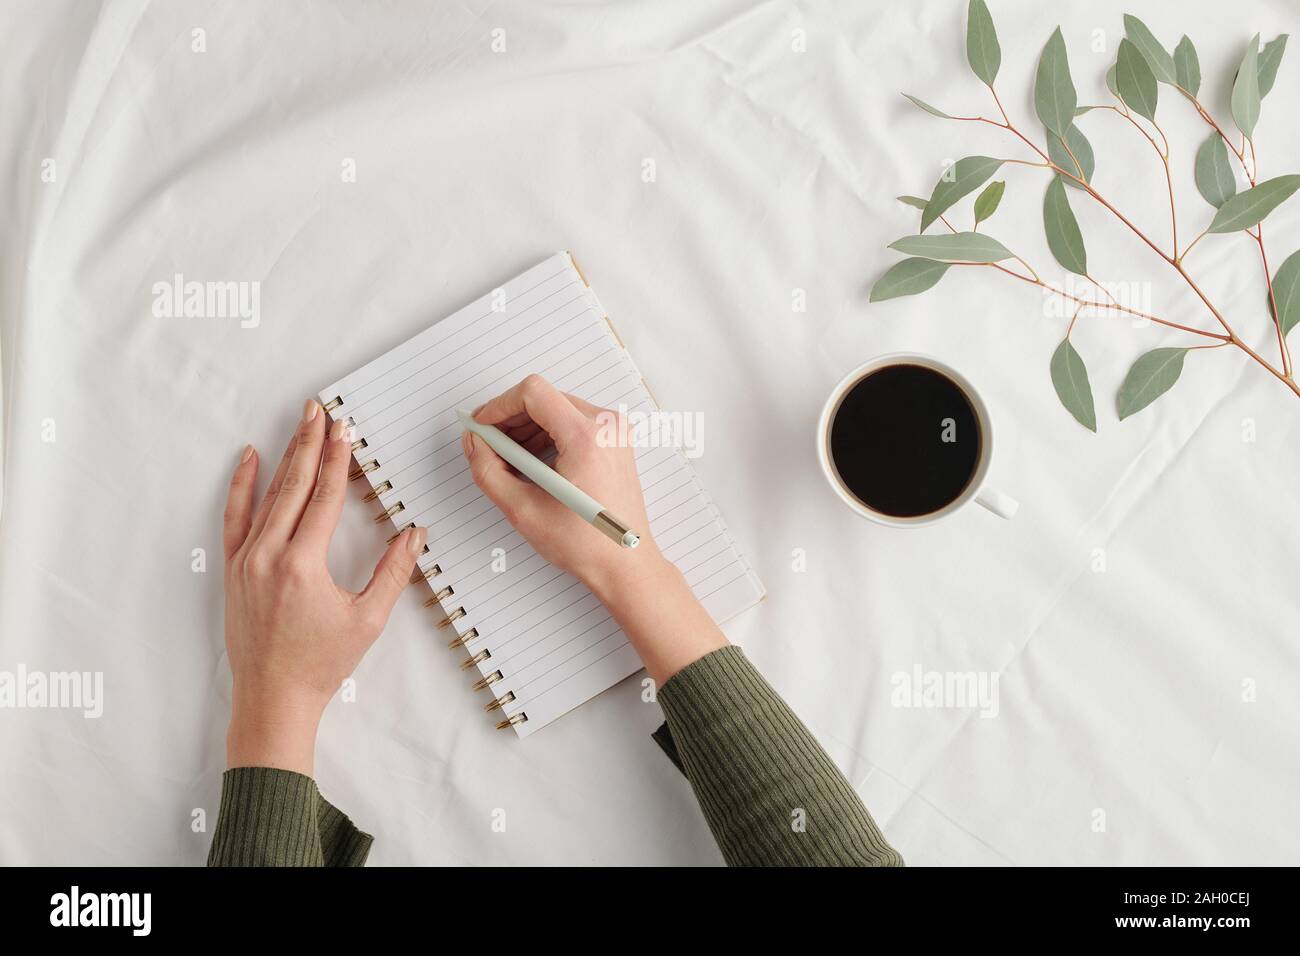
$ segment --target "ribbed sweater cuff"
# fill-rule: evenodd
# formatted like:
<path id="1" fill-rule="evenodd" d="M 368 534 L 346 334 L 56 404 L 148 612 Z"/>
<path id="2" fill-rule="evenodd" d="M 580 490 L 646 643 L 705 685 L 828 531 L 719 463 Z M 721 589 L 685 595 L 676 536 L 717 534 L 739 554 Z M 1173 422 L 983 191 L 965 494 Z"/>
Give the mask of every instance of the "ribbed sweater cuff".
<path id="1" fill-rule="evenodd" d="M 371 836 L 358 830 L 347 817 L 322 797 L 313 779 L 295 772 L 273 768 L 249 767 L 228 769 L 223 775 L 221 807 L 208 858 L 208 866 L 363 866 L 373 840 Z"/>
<path id="2" fill-rule="evenodd" d="M 690 664 L 664 684 L 657 694 L 683 766 L 726 861 L 732 865 L 902 865 L 901 856 L 887 843 L 852 787 L 806 728 L 736 646 L 723 647 Z"/>

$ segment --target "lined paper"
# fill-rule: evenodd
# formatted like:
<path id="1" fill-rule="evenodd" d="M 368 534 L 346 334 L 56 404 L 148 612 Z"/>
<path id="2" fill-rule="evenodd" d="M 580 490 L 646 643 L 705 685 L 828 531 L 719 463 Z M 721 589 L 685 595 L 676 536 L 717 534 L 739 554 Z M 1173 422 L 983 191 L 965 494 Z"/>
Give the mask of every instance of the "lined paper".
<path id="1" fill-rule="evenodd" d="M 477 665 L 482 678 L 499 675 L 481 695 L 484 703 L 509 699 L 494 715 L 496 720 L 517 717 L 514 731 L 523 738 L 642 668 L 620 627 L 584 585 L 543 560 L 474 484 L 462 452 L 457 408 L 475 408 L 532 373 L 541 374 L 561 389 L 602 407 L 650 412 L 655 406 L 634 363 L 618 341 L 595 294 L 566 253 L 558 253 L 319 393 L 323 405 L 341 399 L 330 415 L 352 420 L 355 439 L 366 442 L 355 454 L 383 508 L 391 508 L 394 532 L 411 524 L 429 528 L 428 551 L 419 561 L 421 571 L 441 569 L 427 584 L 434 594 L 452 587 L 429 626 L 437 635 L 474 634 L 462 654 L 491 653 Z M 737 550 L 722 520 L 681 451 L 670 447 L 636 448 L 636 462 L 654 538 L 665 555 L 677 565 L 707 610 L 719 623 L 760 601 L 764 588 Z M 433 630 L 444 615 L 458 616 L 445 630 Z"/>

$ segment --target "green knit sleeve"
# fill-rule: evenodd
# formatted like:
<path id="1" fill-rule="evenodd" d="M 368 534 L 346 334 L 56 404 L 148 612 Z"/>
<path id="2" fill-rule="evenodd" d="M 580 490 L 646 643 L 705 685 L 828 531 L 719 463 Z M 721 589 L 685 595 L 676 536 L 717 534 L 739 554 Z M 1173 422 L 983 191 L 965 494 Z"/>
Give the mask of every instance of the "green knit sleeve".
<path id="1" fill-rule="evenodd" d="M 820 866 L 902 866 L 902 857 L 888 844 L 852 787 L 806 728 L 736 646 L 723 647 L 685 667 L 659 689 L 658 696 L 679 757 L 726 862 L 731 865 Z"/>
<path id="2" fill-rule="evenodd" d="M 322 797 L 313 778 L 291 771 L 261 767 L 228 769 L 223 776 L 220 811 L 208 858 L 208 866 L 363 866 L 374 838 L 358 829 L 349 818 Z"/>

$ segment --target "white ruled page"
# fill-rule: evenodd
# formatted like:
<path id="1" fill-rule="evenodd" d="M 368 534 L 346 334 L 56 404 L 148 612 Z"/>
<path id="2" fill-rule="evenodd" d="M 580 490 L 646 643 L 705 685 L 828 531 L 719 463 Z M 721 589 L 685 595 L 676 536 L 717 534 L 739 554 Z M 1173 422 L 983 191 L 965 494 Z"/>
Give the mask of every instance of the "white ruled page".
<path id="1" fill-rule="evenodd" d="M 477 665 L 481 678 L 493 680 L 481 693 L 484 704 L 504 700 L 494 720 L 515 718 L 514 731 L 524 737 L 642 668 L 641 662 L 608 612 L 581 583 L 545 562 L 476 488 L 463 455 L 456 408 L 475 408 L 532 373 L 540 373 L 559 388 L 603 407 L 649 412 L 655 407 L 637 369 L 616 338 L 597 299 L 567 253 L 558 253 L 319 393 L 323 404 L 341 400 L 330 416 L 352 419 L 356 439 L 366 441 L 355 458 L 378 497 L 377 512 L 389 507 L 394 531 L 413 524 L 429 528 L 428 551 L 419 561 L 421 571 L 439 568 L 427 586 L 436 594 L 449 587 L 454 591 L 431 613 L 430 633 L 472 635 L 461 655 L 491 654 Z M 722 621 L 759 602 L 764 589 L 736 549 L 722 521 L 680 450 L 666 447 L 646 447 L 635 452 L 653 536 L 667 557 L 677 564 L 714 620 Z M 457 619 L 438 632 L 434 625 L 449 614 Z"/>

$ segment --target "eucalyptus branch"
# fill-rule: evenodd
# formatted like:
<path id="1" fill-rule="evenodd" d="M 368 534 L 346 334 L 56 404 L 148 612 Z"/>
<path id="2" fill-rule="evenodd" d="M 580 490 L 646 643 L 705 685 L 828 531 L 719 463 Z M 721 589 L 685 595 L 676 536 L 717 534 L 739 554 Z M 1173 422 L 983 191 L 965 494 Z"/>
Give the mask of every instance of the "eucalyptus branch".
<path id="1" fill-rule="evenodd" d="M 1088 307 L 1122 313 L 1167 327 L 1198 335 L 1222 340 L 1222 344 L 1230 344 L 1231 340 L 1225 335 L 1183 325 L 1122 305 L 1100 282 L 1090 275 L 1084 275 L 1097 289 L 1111 299 L 1111 303 L 1081 298 L 1043 281 L 1032 267 L 1019 256 L 1013 257 L 1030 272 L 1032 276 L 1025 276 L 997 263 L 963 262 L 953 262 L 952 265 L 978 265 L 989 266 L 1009 276 L 1039 287 L 1078 305 L 1080 310 Z M 959 233 L 946 217 L 939 216 L 940 221 L 954 234 Z"/>
<path id="2" fill-rule="evenodd" d="M 951 116 L 909 96 L 915 104 L 939 117 L 994 126 L 1016 137 L 1036 155 L 1038 161 L 971 156 L 957 161 L 943 176 L 928 199 L 903 198 L 922 209 L 920 235 L 903 238 L 890 246 L 913 256 L 890 269 L 872 289 L 872 300 L 919 293 L 934 286 L 950 266 L 984 266 L 1049 291 L 1077 305 L 1051 363 L 1052 381 L 1063 404 L 1086 428 L 1096 429 L 1092 395 L 1083 359 L 1070 343 L 1070 335 L 1085 307 L 1131 315 L 1179 331 L 1213 340 L 1214 344 L 1154 349 L 1135 361 L 1118 393 L 1117 408 L 1121 419 L 1145 407 L 1177 382 L 1186 352 L 1234 346 L 1300 397 L 1285 336 L 1300 320 L 1300 251 L 1289 257 L 1274 276 L 1270 268 L 1260 222 L 1300 187 L 1300 174 L 1259 182 L 1254 132 L 1261 100 L 1274 83 L 1287 37 L 1279 37 L 1260 48 L 1255 36 L 1233 78 L 1232 115 L 1242 136 L 1238 146 L 1199 99 L 1200 69 L 1194 44 L 1184 36 L 1171 56 L 1140 19 L 1127 15 L 1116 62 L 1107 73 L 1106 84 L 1117 104 L 1078 108 L 1064 39 L 1058 27 L 1049 39 L 1039 59 L 1034 86 L 1034 108 L 1047 133 L 1045 150 L 1013 122 L 995 87 L 1002 54 L 985 0 L 969 0 L 966 50 L 971 69 L 987 88 L 1001 118 Z M 1179 275 L 1222 329 L 1221 333 L 1147 314 L 1125 305 L 1087 270 L 1086 243 L 1070 205 L 1068 185 L 1105 208 Z M 1165 251 L 1093 184 L 1094 149 L 1074 120 L 1094 108 L 1114 111 L 1139 131 L 1159 157 L 1166 181 L 1172 248 Z M 1062 267 L 1086 279 L 1104 299 L 1072 295 L 1047 282 L 1027 262 L 981 228 L 999 205 L 1006 183 L 992 182 L 976 197 L 973 231 L 959 233 L 944 215 L 959 200 L 981 188 L 1005 164 L 1046 169 L 1052 175 L 1042 207 L 1049 249 Z M 1207 235 L 1245 231 L 1257 244 L 1281 360 L 1275 367 L 1242 338 L 1185 267 L 1186 257 Z M 1170 139 L 1156 117 L 1160 85 L 1168 85 L 1190 102 L 1214 133 L 1195 154 L 1197 191 L 1215 208 L 1211 223 L 1184 246 L 1180 241 Z M 1240 193 L 1227 156 L 1231 152 L 1251 186 Z M 926 236 L 925 229 L 938 219 L 950 230 L 948 236 Z M 1019 264 L 1028 275 L 1002 264 L 1010 259 Z"/>

